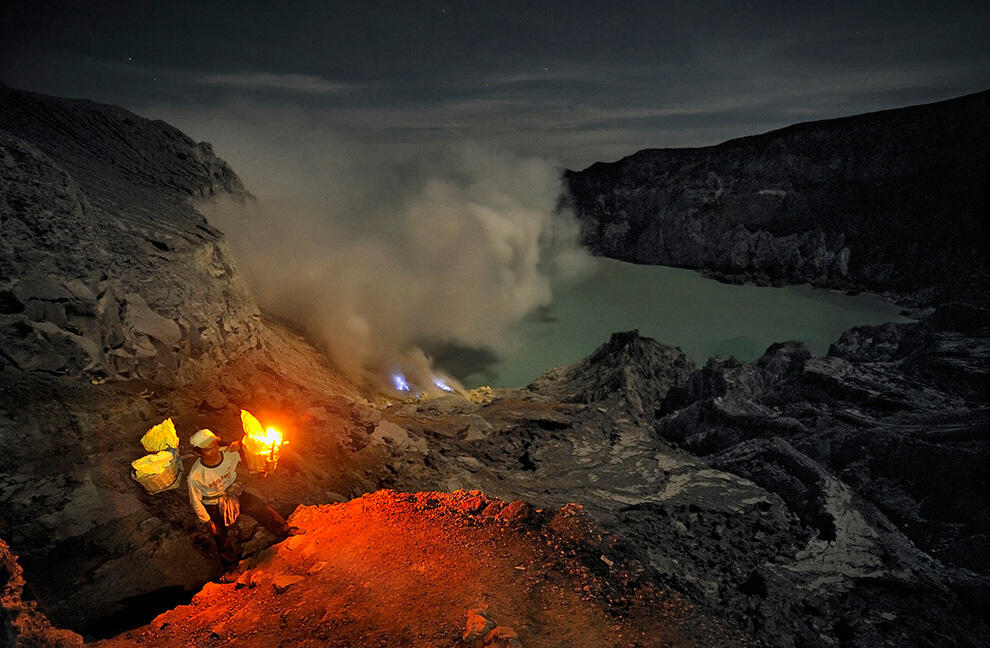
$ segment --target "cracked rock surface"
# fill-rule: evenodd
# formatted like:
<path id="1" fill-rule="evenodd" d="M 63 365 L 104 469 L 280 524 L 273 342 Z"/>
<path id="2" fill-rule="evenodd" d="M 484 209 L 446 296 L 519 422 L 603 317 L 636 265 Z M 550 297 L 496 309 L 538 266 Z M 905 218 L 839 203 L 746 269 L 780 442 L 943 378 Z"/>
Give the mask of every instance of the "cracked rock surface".
<path id="1" fill-rule="evenodd" d="M 116 106 L 39 95 L 0 86 L 0 439 L 0 534 L 19 558 L 32 591 L 55 624 L 86 633 L 110 631 L 137 610 L 176 603 L 200 587 L 219 568 L 209 550 L 211 542 L 191 517 L 184 487 L 152 496 L 129 478 L 130 462 L 144 453 L 137 441 L 149 427 L 171 416 L 179 427 L 182 453 L 189 433 L 208 426 L 231 441 L 240 436 L 239 407 L 306 413 L 291 421 L 298 439 L 319 435 L 305 456 L 289 453 L 285 480 L 268 486 L 271 500 L 287 514 L 293 510 L 285 494 L 328 501 L 374 488 L 366 473 L 379 448 L 367 428 L 370 406 L 357 390 L 293 329 L 264 319 L 242 283 L 221 233 L 208 224 L 196 207 L 215 197 L 250 200 L 240 181 L 206 143 L 196 143 L 164 122 L 147 120 Z M 246 526 L 244 544 L 250 552 L 269 539 Z M 343 451 L 350 457 L 347 469 L 330 473 L 319 465 L 337 465 Z M 345 450 L 341 437 L 355 440 Z"/>
<path id="2" fill-rule="evenodd" d="M 643 574 L 715 609 L 772 646 L 982 645 L 990 581 L 983 551 L 987 536 L 987 401 L 981 387 L 986 365 L 986 312 L 960 306 L 949 309 L 968 314 L 967 325 L 938 312 L 920 323 L 853 328 L 823 358 L 815 358 L 800 343 L 775 344 L 754 364 L 715 358 L 698 370 L 677 350 L 631 333 L 618 334 L 581 363 L 547 372 L 526 389 L 496 392 L 493 401 L 469 406 L 454 399 L 399 405 L 386 410 L 384 417 L 430 443 L 422 465 L 398 454 L 392 466 L 401 487 L 427 483 L 451 489 L 473 484 L 499 497 L 524 499 L 541 508 L 579 501 L 595 520 L 620 539 L 621 554 L 636 562 Z M 933 351 L 964 335 L 968 341 L 952 346 L 952 363 Z M 617 389 L 597 389 L 596 379 Z"/>

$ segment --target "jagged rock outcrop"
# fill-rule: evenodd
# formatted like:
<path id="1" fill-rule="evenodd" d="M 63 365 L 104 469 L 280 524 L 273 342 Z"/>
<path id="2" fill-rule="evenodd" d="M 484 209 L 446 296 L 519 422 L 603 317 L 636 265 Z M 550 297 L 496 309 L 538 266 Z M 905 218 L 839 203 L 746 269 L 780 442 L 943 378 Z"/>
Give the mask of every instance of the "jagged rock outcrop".
<path id="1" fill-rule="evenodd" d="M 798 125 L 699 149 L 647 149 L 613 163 L 598 163 L 582 171 L 566 173 L 571 203 L 581 223 L 584 243 L 597 254 L 628 261 L 698 269 L 723 280 L 781 284 L 809 282 L 819 286 L 913 293 L 919 303 L 988 294 L 990 271 L 987 261 L 987 215 L 990 211 L 990 91 L 938 103 Z"/>
<path id="2" fill-rule="evenodd" d="M 990 540 L 985 459 L 990 453 L 986 380 L 989 363 L 990 318 L 985 310 L 969 307 L 964 310 L 973 317 L 965 325 L 947 314 L 962 308 L 948 305 L 920 323 L 857 327 L 845 333 L 825 357 L 815 358 L 799 344 L 774 345 L 754 364 L 714 359 L 666 398 L 657 430 L 665 438 L 703 455 L 720 452 L 748 439 L 781 437 L 841 477 L 898 524 L 918 546 L 947 562 L 988 574 L 986 557 L 970 548 Z"/>
<path id="3" fill-rule="evenodd" d="M 398 485 L 431 484 L 447 488 L 478 487 L 504 498 L 523 498 L 545 508 L 575 501 L 618 540 L 595 549 L 633 561 L 641 575 L 683 593 L 772 646 L 980 646 L 985 629 L 987 571 L 981 545 L 985 528 L 986 395 L 946 393 L 938 386 L 978 379 L 968 369 L 986 365 L 985 332 L 970 321 L 966 339 L 936 324 L 953 318 L 937 314 L 919 324 L 854 328 L 837 343 L 850 355 L 870 359 L 816 358 L 799 343 L 774 344 L 755 364 L 715 358 L 700 370 L 676 361 L 681 352 L 632 333 L 618 334 L 581 363 L 548 372 L 527 389 L 499 391 L 483 405 L 450 398 L 391 407 L 383 417 L 428 444 L 422 464 L 398 453 L 388 464 Z M 955 372 L 942 372 L 947 356 L 921 350 L 950 348 Z"/>
<path id="4" fill-rule="evenodd" d="M 682 383 L 696 368 L 694 362 L 683 352 L 665 345 L 644 344 L 636 331 L 613 334 L 610 341 L 598 349 L 585 360 L 567 367 L 548 370 L 528 387 L 528 391 L 565 403 L 589 403 L 620 398 L 625 409 L 632 413 L 652 418 L 655 413 L 646 410 L 650 403 L 661 402 L 671 387 Z"/>

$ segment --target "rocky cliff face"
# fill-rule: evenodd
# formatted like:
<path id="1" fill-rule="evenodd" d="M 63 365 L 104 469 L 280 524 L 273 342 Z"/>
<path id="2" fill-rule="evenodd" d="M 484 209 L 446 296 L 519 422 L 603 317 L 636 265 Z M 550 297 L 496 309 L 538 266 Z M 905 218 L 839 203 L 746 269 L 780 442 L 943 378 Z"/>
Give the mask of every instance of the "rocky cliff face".
<path id="1" fill-rule="evenodd" d="M 196 206 L 216 195 L 242 201 L 250 198 L 233 172 L 205 143 L 197 144 L 168 124 L 147 120 L 115 106 L 44 96 L 0 87 L 0 439 L 0 534 L 20 557 L 30 588 L 54 622 L 84 632 L 105 632 L 137 609 L 150 609 L 187 597 L 217 570 L 186 502 L 184 488 L 151 497 L 129 478 L 130 462 L 143 454 L 138 441 L 146 429 L 166 417 L 173 417 L 183 438 L 199 427 L 209 427 L 232 439 L 239 430 L 238 407 L 282 413 L 309 459 L 288 460 L 292 476 L 269 487 L 273 500 L 289 512 L 285 492 L 327 502 L 326 492 L 360 493 L 374 485 L 363 473 L 376 449 L 368 440 L 365 455 L 341 447 L 352 427 L 364 430 L 365 403 L 359 391 L 294 331 L 263 318 L 237 274 L 222 234 L 207 223 Z M 348 465 L 332 475 L 318 469 L 320 461 L 335 465 L 340 452 L 349 455 Z M 320 436 L 311 444 L 303 439 L 311 429 Z M 329 435 L 325 427 L 330 419 L 338 421 Z"/>
<path id="2" fill-rule="evenodd" d="M 51 97 L 0 87 L 0 191 L 5 199 L 0 204 L 0 316 L 4 333 L 0 338 L 0 353 L 5 361 L 25 370 L 93 378 L 142 378 L 175 385 L 201 377 L 222 362 L 258 344 L 259 314 L 237 275 L 223 237 L 194 209 L 197 202 L 220 195 L 242 200 L 249 198 L 239 180 L 205 143 L 197 144 L 166 123 L 146 120 L 118 107 Z"/>
<path id="3" fill-rule="evenodd" d="M 939 103 L 798 125 L 705 148 L 644 150 L 612 164 L 598 163 L 583 171 L 566 173 L 573 206 L 581 222 L 584 242 L 597 254 L 628 261 L 699 269 L 723 280 L 781 284 L 810 282 L 820 286 L 914 293 L 921 302 L 988 294 L 987 217 L 990 212 L 990 95 L 989 91 Z"/>
<path id="4" fill-rule="evenodd" d="M 38 610 L 37 603 L 25 599 L 23 572 L 6 543 L 0 540 L 0 643 L 5 646 L 42 646 L 54 648 L 80 648 L 83 644 L 82 637 L 70 631 L 53 627 L 49 620 Z"/>

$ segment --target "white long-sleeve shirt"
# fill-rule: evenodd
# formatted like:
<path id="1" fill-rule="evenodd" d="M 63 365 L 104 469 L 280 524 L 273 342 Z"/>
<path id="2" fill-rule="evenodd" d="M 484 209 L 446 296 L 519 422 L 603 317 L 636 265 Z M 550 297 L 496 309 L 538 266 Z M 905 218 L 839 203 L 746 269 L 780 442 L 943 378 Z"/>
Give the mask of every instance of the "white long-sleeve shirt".
<path id="1" fill-rule="evenodd" d="M 223 450 L 221 463 L 214 467 L 203 466 L 201 459 L 197 459 L 190 470 L 187 480 L 190 502 L 195 513 L 200 521 L 204 523 L 211 522 L 203 503 L 215 504 L 218 500 L 237 479 L 236 468 L 240 460 L 239 452 Z"/>

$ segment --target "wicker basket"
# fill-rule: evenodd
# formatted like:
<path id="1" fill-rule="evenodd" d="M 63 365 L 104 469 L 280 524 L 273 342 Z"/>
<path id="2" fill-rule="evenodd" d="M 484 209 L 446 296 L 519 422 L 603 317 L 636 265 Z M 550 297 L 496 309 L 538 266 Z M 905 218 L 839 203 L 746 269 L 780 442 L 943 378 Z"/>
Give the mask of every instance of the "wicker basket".
<path id="1" fill-rule="evenodd" d="M 266 474 L 275 470 L 278 460 L 280 452 L 280 445 L 276 445 L 270 453 L 262 454 L 258 454 L 248 451 L 244 453 L 245 462 L 249 472 L 253 474 Z"/>
<path id="2" fill-rule="evenodd" d="M 131 477 L 145 488 L 147 492 L 154 494 L 173 489 L 178 488 L 181 482 L 180 477 L 182 473 L 182 463 L 177 451 L 172 451 L 173 456 L 171 461 L 162 472 L 150 475 L 137 476 L 136 471 L 132 469 L 131 473 Z"/>

